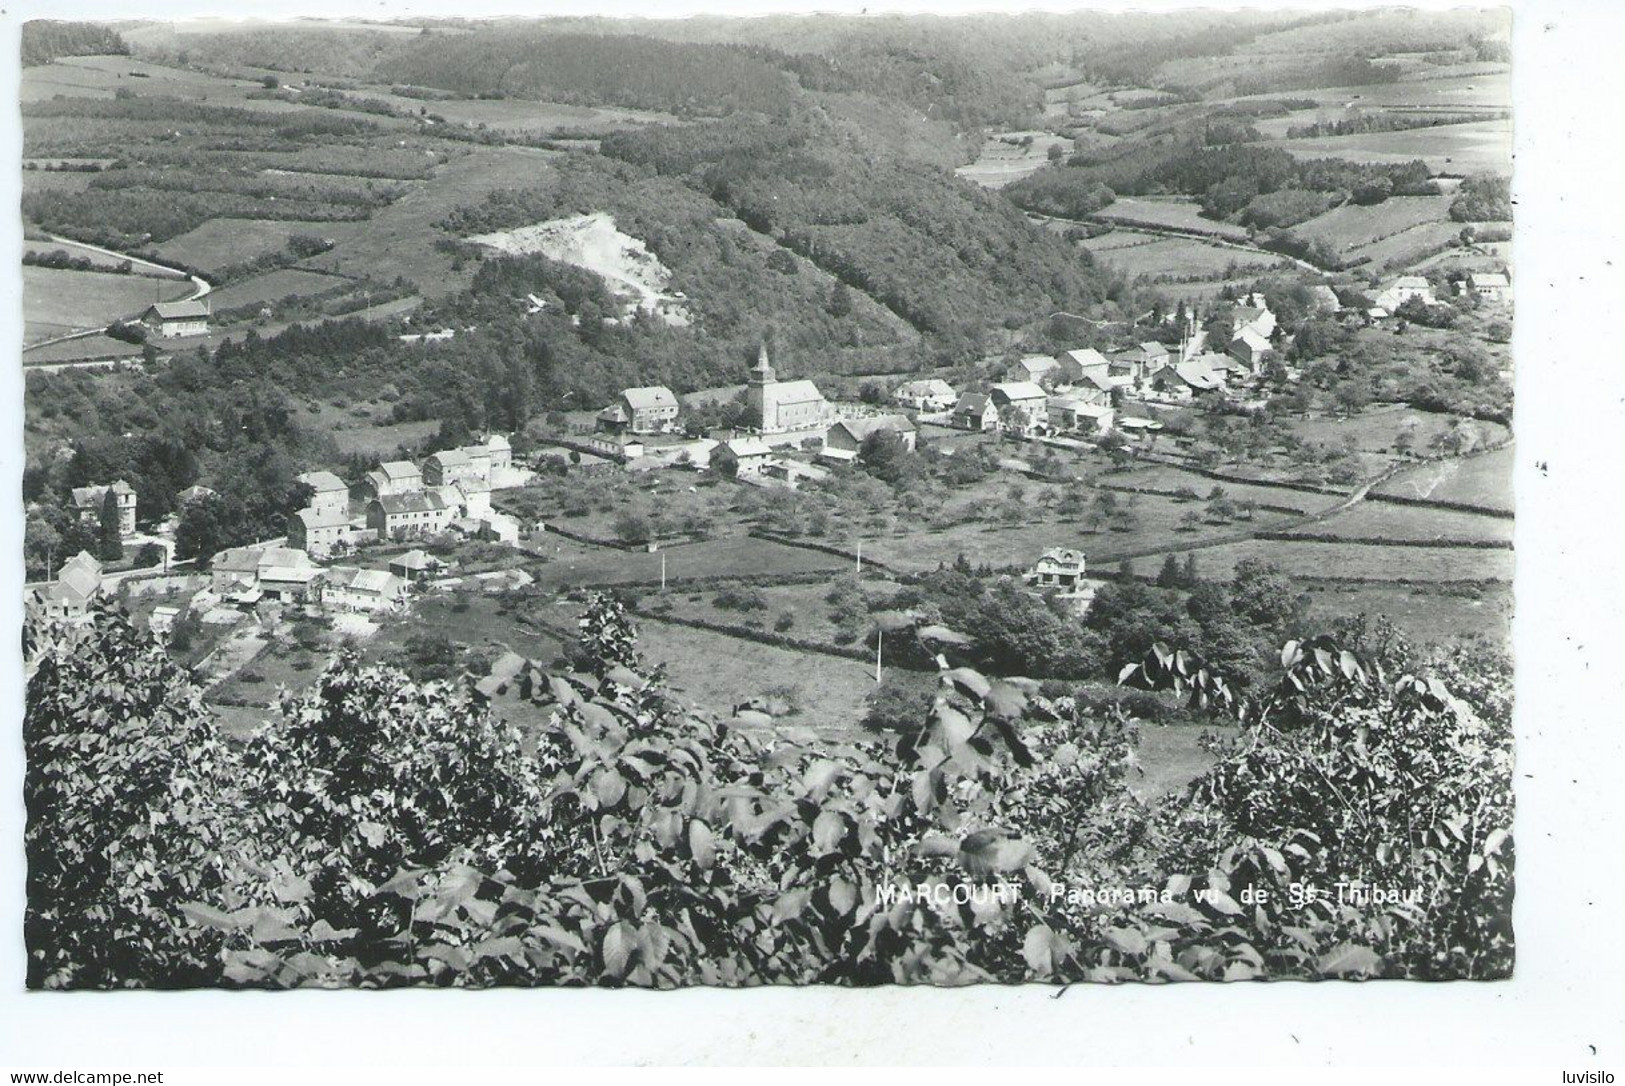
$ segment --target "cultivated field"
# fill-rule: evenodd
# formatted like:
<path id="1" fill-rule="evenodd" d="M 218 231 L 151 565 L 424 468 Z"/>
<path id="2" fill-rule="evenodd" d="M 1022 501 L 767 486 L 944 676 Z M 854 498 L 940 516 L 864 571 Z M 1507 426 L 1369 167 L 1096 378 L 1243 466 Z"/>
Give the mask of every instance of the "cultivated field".
<path id="1" fill-rule="evenodd" d="M 80 330 L 104 327 L 116 320 L 136 316 L 155 301 L 175 300 L 191 295 L 193 288 L 189 281 L 160 279 L 155 277 L 65 270 L 25 265 L 22 270 L 25 323 L 25 345 Z"/>

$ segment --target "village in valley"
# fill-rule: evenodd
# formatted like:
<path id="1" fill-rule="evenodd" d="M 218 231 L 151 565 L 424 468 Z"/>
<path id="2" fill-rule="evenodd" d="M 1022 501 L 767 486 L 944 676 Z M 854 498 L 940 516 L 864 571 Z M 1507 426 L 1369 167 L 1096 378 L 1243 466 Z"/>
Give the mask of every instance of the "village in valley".
<path id="1" fill-rule="evenodd" d="M 1087 165 L 1145 120 L 1288 115 L 1334 132 L 1327 103 L 1153 98 L 1083 81 L 1046 95 L 1047 138 L 984 137 L 982 157 L 949 183 L 1022 206 L 1000 225 L 1116 280 L 1091 313 L 1061 295 L 974 334 L 863 277 L 740 208 L 704 225 L 732 261 L 764 259 L 771 288 L 802 292 L 841 341 L 794 329 L 791 308 L 726 337 L 704 376 L 638 381 L 680 371 L 659 353 L 724 325 L 718 299 L 682 275 L 684 251 L 661 237 L 644 199 L 591 172 L 624 127 L 645 140 L 698 122 L 598 112 L 604 149 L 524 126 L 462 131 L 404 107 L 365 106 L 307 73 L 172 67 L 156 43 L 150 59 L 64 57 L 37 69 L 31 135 L 76 112 L 61 86 L 120 84 L 108 104 L 130 106 L 155 78 L 182 99 L 208 87 L 249 113 L 205 122 L 250 127 L 257 108 L 343 118 L 341 142 L 298 149 L 324 187 L 343 174 L 369 124 L 384 123 L 393 192 L 366 212 L 384 224 L 406 201 L 433 199 L 442 170 L 493 169 L 491 214 L 449 211 L 434 248 L 401 249 L 428 279 L 387 281 L 345 256 L 366 243 L 350 221 L 288 222 L 266 210 L 260 254 L 250 262 L 201 225 L 194 245 L 132 245 L 128 259 L 103 234 L 37 234 L 29 272 L 149 285 L 157 298 L 109 324 L 42 324 L 28 351 L 31 405 L 158 381 L 195 387 L 216 371 L 304 362 L 288 406 L 234 425 L 295 431 L 257 479 L 253 463 L 164 474 L 135 478 L 34 407 L 29 599 L 39 614 L 84 625 L 100 601 L 116 598 L 198 676 L 228 727 L 250 731 L 284 691 L 304 689 L 336 653 L 399 664 L 421 679 L 466 680 L 502 703 L 521 660 L 565 658 L 586 592 L 612 588 L 636 614 L 647 651 L 696 704 L 767 707 L 777 720 L 832 738 L 857 736 L 947 659 L 992 660 L 1038 679 L 1106 679 L 1115 660 L 1098 647 L 1165 604 L 1174 618 L 1210 584 L 1279 577 L 1312 621 L 1379 613 L 1419 640 L 1504 636 L 1510 604 L 1510 509 L 1494 479 L 1508 461 L 1510 270 L 1495 218 L 1453 165 L 1433 163 L 1391 196 L 1386 151 L 1351 167 L 1356 196 L 1293 191 L 1345 232 L 1346 249 L 1305 262 L 1291 234 L 1199 219 L 1191 196 L 1124 196 L 1096 212 L 1072 210 L 1044 187 L 1074 180 L 1057 140 Z M 532 156 L 579 190 L 605 183 L 606 206 L 515 228 L 519 158 Z M 41 222 L 66 215 L 129 169 L 70 156 L 32 159 Z M 620 361 L 587 383 L 513 376 L 513 337 L 542 359 L 567 338 Z M 1016 634 L 994 628 L 1012 593 L 1085 640 L 1023 663 Z M 1157 789 L 1186 780 L 1204 760 L 1192 733 L 1146 749 Z M 1349 106 L 1347 130 L 1392 134 L 1433 106 Z M 948 576 L 972 577 L 998 606 L 951 599 Z M 1477 81 L 1502 79 L 1504 65 L 1460 60 Z M 1164 602 L 1125 604 L 1123 586 L 1150 585 Z M 1459 107 L 1463 125 L 1498 116 L 1476 103 Z M 1380 239 L 1424 234 L 1423 248 L 1406 250 Z M 249 192 L 234 174 L 218 191 Z"/>

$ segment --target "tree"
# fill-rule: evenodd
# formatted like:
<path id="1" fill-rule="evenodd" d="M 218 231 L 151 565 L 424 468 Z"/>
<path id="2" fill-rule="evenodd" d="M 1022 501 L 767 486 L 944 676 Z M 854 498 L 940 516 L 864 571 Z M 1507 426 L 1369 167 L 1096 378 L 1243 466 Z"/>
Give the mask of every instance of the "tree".
<path id="1" fill-rule="evenodd" d="M 118 496 L 110 485 L 105 491 L 99 515 L 98 530 L 98 557 L 104 562 L 117 562 L 123 557 L 123 536 Z"/>
<path id="2" fill-rule="evenodd" d="M 1184 584 L 1177 555 L 1171 553 L 1166 556 L 1156 580 L 1158 587 L 1167 588 L 1176 588 Z"/>
<path id="3" fill-rule="evenodd" d="M 162 649 L 111 604 L 97 604 L 91 626 L 69 651 L 46 648 L 49 629 L 30 619 L 24 631 L 29 668 L 24 717 L 27 892 L 25 927 L 29 988 L 183 987 L 215 982 L 220 935 L 187 919 L 183 906 L 211 895 L 223 882 L 228 832 L 219 798 L 233 794 L 236 773 L 200 691 Z"/>
<path id="4" fill-rule="evenodd" d="M 633 510 L 625 510 L 616 516 L 613 525 L 616 537 L 625 543 L 640 544 L 649 542 L 654 536 L 653 524 L 646 514 Z"/>
<path id="5" fill-rule="evenodd" d="M 1371 401 L 1370 391 L 1359 380 L 1348 380 L 1339 384 L 1333 394 L 1335 401 L 1346 417 L 1350 417 L 1361 412 Z"/>

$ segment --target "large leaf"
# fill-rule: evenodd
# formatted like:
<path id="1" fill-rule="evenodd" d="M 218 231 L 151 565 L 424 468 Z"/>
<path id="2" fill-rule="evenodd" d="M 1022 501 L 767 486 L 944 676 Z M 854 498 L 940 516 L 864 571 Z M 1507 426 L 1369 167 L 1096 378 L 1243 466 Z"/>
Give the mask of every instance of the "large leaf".
<path id="1" fill-rule="evenodd" d="M 618 978 L 624 977 L 628 970 L 632 956 L 638 946 L 637 931 L 627 921 L 618 921 L 607 929 L 604 935 L 601 948 L 605 971 L 608 975 Z"/>
<path id="2" fill-rule="evenodd" d="M 714 834 L 704 821 L 696 819 L 689 822 L 688 835 L 690 850 L 695 863 L 703 869 L 709 869 L 715 861 L 716 849 Z"/>

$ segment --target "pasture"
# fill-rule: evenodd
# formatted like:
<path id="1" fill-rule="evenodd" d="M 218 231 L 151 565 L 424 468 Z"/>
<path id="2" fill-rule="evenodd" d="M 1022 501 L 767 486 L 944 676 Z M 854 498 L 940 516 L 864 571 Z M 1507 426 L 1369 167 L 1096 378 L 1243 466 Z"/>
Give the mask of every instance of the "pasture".
<path id="1" fill-rule="evenodd" d="M 1247 230 L 1242 227 L 1201 217 L 1199 204 L 1195 200 L 1172 197 L 1120 197 L 1092 217 L 1104 221 L 1146 225 L 1202 233 L 1243 241 L 1247 240 Z"/>
<path id="2" fill-rule="evenodd" d="M 1326 414 L 1288 420 L 1287 425 L 1297 437 L 1312 444 L 1342 447 L 1352 442 L 1353 448 L 1361 453 L 1392 457 L 1400 434 L 1410 434 L 1412 450 L 1424 452 L 1435 439 L 1457 427 L 1462 420 L 1455 416 L 1417 410 L 1401 405 L 1386 405 L 1370 408 L 1349 418 Z M 1477 432 L 1480 444 L 1493 444 L 1503 439 L 1507 432 L 1505 426 L 1491 421 L 1473 420 L 1468 424 Z"/>
<path id="3" fill-rule="evenodd" d="M 1463 224 L 1450 221 L 1442 221 L 1418 225 L 1391 236 L 1350 251 L 1348 255 L 1354 258 L 1365 258 L 1368 262 L 1360 267 L 1361 272 L 1382 270 L 1395 271 L 1411 268 L 1429 257 L 1449 250 L 1457 244 Z"/>
<path id="4" fill-rule="evenodd" d="M 1307 580 L 1353 580 L 1398 583 L 1417 583 L 1491 580 L 1511 583 L 1513 566 L 1512 551 L 1471 548 L 1430 548 L 1363 544 L 1250 540 L 1194 550 L 1202 576 L 1228 580 L 1238 562 L 1251 557 L 1275 564 L 1287 576 Z M 1154 572 L 1161 565 L 1163 554 L 1134 560 L 1137 571 Z M 1182 560 L 1185 550 L 1174 551 Z"/>
<path id="5" fill-rule="evenodd" d="M 193 289 L 190 281 L 92 271 L 75 271 L 23 265 L 22 271 L 26 345 L 81 330 L 104 327 L 117 320 L 137 316 L 154 302 L 175 300 L 189 296 Z"/>
<path id="6" fill-rule="evenodd" d="M 1455 460 L 1420 465 L 1389 480 L 1377 489 L 1378 493 L 1453 502 L 1501 511 L 1513 511 L 1512 478 L 1515 461 L 1514 447 L 1510 445 L 1481 455 Z"/>
<path id="7" fill-rule="evenodd" d="M 23 248 L 25 253 L 51 254 L 61 252 L 72 258 L 82 258 L 90 261 L 95 269 L 115 269 L 126 261 L 123 256 L 70 241 L 24 239 Z M 178 279 L 186 279 L 183 273 L 144 262 L 131 260 L 129 272 L 120 274 Z"/>
<path id="8" fill-rule="evenodd" d="M 1426 163 L 1431 172 L 1464 175 L 1486 173 L 1506 175 L 1511 169 L 1512 132 L 1510 121 L 1502 119 L 1388 132 L 1379 132 L 1278 141 L 1274 145 L 1300 158 L 1341 157 L 1352 161 L 1382 164 L 1400 164 L 1419 159 Z"/>
<path id="9" fill-rule="evenodd" d="M 324 236 L 333 224 L 287 220 L 227 219 L 211 219 L 192 230 L 156 245 L 157 251 L 162 258 L 209 271 L 248 261 L 284 249 L 289 239 L 296 235 Z"/>
<path id="10" fill-rule="evenodd" d="M 1202 279 L 1217 280 L 1259 273 L 1291 264 L 1285 258 L 1249 252 L 1193 239 L 1161 238 L 1151 243 L 1092 250 L 1098 261 L 1131 276 L 1175 275 L 1181 278 L 1198 277 Z"/>
<path id="11" fill-rule="evenodd" d="M 1456 511 L 1365 501 L 1327 519 L 1302 526 L 1299 532 L 1318 535 L 1330 534 L 1351 538 L 1380 538 L 1396 540 L 1478 540 L 1511 541 L 1513 534 L 1513 522 L 1508 519 Z"/>
<path id="12" fill-rule="evenodd" d="M 346 278 L 294 268 L 284 268 L 234 283 L 212 293 L 210 297 L 216 312 L 256 304 L 271 304 L 290 296 L 314 295 L 329 290 L 346 286 L 350 282 Z"/>
<path id="13" fill-rule="evenodd" d="M 984 142 L 976 161 L 956 168 L 956 174 L 985 188 L 998 189 L 1035 172 L 1049 163 L 1048 153 L 1051 147 L 1059 147 L 1063 155 L 1072 152 L 1073 140 L 1043 132 L 1016 132 L 1001 134 Z M 1032 137 L 1032 142 L 1023 148 L 1018 141 L 1023 137 Z"/>
<path id="14" fill-rule="evenodd" d="M 1447 222 L 1451 198 L 1446 196 L 1395 196 L 1375 205 L 1343 204 L 1292 228 L 1293 233 L 1306 239 L 1320 239 L 1340 253 L 1371 244 L 1423 224 Z"/>
<path id="15" fill-rule="evenodd" d="M 1514 593 L 1510 584 L 1498 584 L 1471 591 L 1441 591 L 1433 585 L 1339 585 L 1323 582 L 1305 586 L 1310 620 L 1329 626 L 1332 621 L 1362 613 L 1389 618 L 1415 641 L 1432 644 L 1445 644 L 1480 635 L 1504 646 L 1510 643 Z M 1321 625 L 1305 632 L 1319 632 Z"/>

